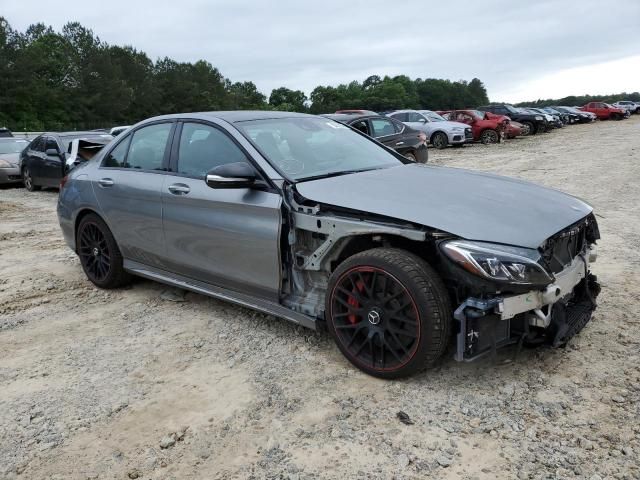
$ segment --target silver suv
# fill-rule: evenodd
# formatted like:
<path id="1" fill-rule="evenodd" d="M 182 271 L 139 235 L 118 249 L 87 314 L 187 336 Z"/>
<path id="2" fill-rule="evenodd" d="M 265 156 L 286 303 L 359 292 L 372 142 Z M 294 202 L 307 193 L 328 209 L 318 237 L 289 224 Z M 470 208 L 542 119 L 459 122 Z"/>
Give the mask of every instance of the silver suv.
<path id="1" fill-rule="evenodd" d="M 400 121 L 417 130 L 425 132 L 430 143 L 435 147 L 439 149 L 447 147 L 448 145 L 461 146 L 465 143 L 473 141 L 473 136 L 472 129 L 466 124 L 447 120 L 437 113 L 429 110 L 399 110 L 386 114 L 390 117 Z"/>

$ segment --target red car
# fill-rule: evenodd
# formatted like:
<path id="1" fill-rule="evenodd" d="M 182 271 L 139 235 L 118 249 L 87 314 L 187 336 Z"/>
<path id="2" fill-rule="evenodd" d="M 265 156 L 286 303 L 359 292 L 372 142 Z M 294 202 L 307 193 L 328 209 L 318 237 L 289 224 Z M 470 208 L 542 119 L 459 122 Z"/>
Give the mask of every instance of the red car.
<path id="1" fill-rule="evenodd" d="M 510 121 L 507 126 L 506 135 L 507 138 L 512 139 L 518 136 L 524 135 L 525 128 L 529 127 L 518 122 Z"/>
<path id="2" fill-rule="evenodd" d="M 476 110 L 452 110 L 439 112 L 446 120 L 464 123 L 472 127 L 473 139 L 484 144 L 497 143 L 501 141 L 505 135 L 510 122 L 508 117 L 495 115 Z"/>
<path id="3" fill-rule="evenodd" d="M 626 110 L 619 108 L 613 106 L 603 102 L 591 102 L 581 107 L 578 107 L 578 109 L 583 111 L 590 112 L 596 115 L 598 119 L 605 120 L 607 119 L 620 120 L 628 116 Z"/>

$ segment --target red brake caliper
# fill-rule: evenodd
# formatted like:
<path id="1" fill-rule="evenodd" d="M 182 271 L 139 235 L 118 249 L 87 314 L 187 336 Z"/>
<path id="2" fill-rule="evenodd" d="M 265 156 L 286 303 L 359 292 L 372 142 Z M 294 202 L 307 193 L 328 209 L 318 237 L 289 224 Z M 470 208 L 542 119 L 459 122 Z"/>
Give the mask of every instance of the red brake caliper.
<path id="1" fill-rule="evenodd" d="M 350 295 L 347 300 L 349 305 L 355 308 L 359 308 L 360 305 L 356 298 L 352 295 Z M 359 293 L 364 290 L 364 283 L 362 280 L 358 280 L 355 285 Z M 356 315 L 352 313 L 348 315 L 348 319 L 351 324 L 357 324 L 357 319 Z M 353 291 L 355 292 L 355 288 Z"/>

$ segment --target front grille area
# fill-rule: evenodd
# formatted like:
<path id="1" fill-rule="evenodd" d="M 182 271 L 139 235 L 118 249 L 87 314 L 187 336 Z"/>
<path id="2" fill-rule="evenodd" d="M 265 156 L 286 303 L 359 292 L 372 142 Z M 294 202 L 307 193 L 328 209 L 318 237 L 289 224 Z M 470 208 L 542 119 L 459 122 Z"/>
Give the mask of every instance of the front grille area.
<path id="1" fill-rule="evenodd" d="M 472 139 L 473 137 L 472 129 L 470 128 L 466 128 L 465 131 L 465 138 L 468 139 Z"/>
<path id="2" fill-rule="evenodd" d="M 554 273 L 560 272 L 579 254 L 583 252 L 586 246 L 596 241 L 599 237 L 599 233 L 597 223 L 592 213 L 590 215 L 562 230 L 546 240 L 541 247 L 542 259 L 546 263 L 545 267 Z"/>

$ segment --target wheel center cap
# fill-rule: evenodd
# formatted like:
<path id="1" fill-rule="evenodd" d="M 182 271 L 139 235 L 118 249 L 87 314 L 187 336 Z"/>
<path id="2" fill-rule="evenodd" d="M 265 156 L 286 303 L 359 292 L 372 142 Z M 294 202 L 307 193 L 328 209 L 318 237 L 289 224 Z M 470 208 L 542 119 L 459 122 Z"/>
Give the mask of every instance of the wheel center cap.
<path id="1" fill-rule="evenodd" d="M 373 325 L 377 325 L 381 322 L 381 317 L 380 312 L 375 309 L 373 309 L 368 313 L 367 317 L 369 322 Z"/>
<path id="2" fill-rule="evenodd" d="M 92 251 L 93 256 L 96 257 L 98 256 L 100 252 L 99 251 L 98 247 L 94 247 Z"/>

